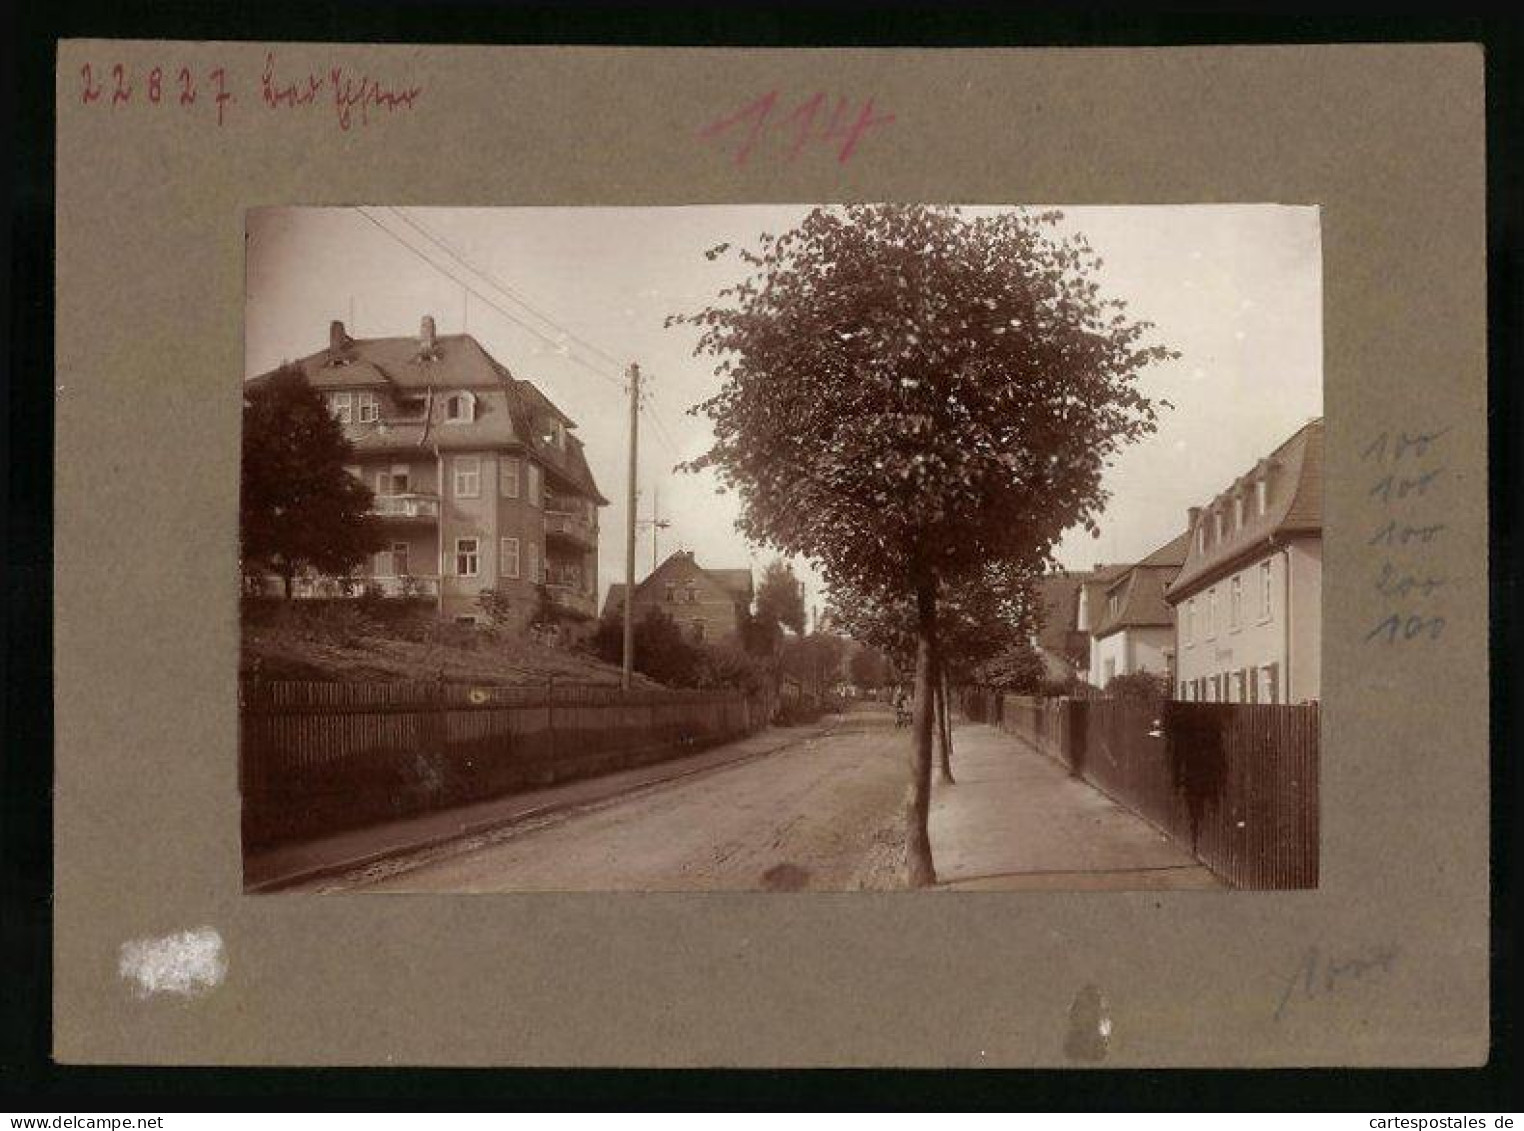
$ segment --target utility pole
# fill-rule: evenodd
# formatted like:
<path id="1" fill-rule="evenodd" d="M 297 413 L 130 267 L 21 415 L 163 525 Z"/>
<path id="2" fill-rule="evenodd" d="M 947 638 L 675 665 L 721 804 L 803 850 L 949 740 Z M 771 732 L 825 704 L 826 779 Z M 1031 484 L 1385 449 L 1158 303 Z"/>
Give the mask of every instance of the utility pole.
<path id="1" fill-rule="evenodd" d="M 659 530 L 669 529 L 671 523 L 667 520 L 659 518 L 659 496 L 658 489 L 653 483 L 653 501 L 651 517 L 640 521 L 639 525 L 643 527 L 650 526 L 652 533 L 652 573 L 656 570 L 658 563 Z"/>
<path id="2" fill-rule="evenodd" d="M 635 585 L 636 512 L 637 498 L 637 459 L 640 377 L 638 365 L 632 362 L 628 368 L 630 405 L 628 470 L 626 558 L 626 579 L 623 614 L 623 661 L 621 685 L 624 691 L 630 691 L 632 681 L 634 646 L 633 602 Z"/>

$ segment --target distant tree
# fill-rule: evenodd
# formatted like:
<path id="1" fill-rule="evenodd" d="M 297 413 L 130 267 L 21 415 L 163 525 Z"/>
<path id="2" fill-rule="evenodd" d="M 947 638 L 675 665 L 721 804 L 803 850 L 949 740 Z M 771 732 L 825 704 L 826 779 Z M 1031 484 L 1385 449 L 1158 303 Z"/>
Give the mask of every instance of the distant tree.
<path id="1" fill-rule="evenodd" d="M 676 621 L 660 609 L 652 608 L 636 621 L 634 628 L 634 670 L 658 682 L 672 686 L 694 686 L 703 652 L 684 636 Z M 590 643 L 594 653 L 608 663 L 621 663 L 623 653 L 623 621 L 620 615 L 603 617 Z"/>
<path id="2" fill-rule="evenodd" d="M 763 235 L 758 250 L 737 249 L 749 273 L 704 310 L 668 319 L 698 328 L 696 352 L 714 357 L 722 388 L 694 410 L 713 422 L 714 444 L 688 467 L 712 470 L 741 497 L 740 529 L 754 541 L 818 563 L 829 587 L 915 605 L 916 689 L 907 812 L 906 883 L 918 887 L 936 880 L 927 829 L 932 759 L 933 689 L 938 683 L 938 596 L 996 561 L 1038 565 L 1065 531 L 1077 524 L 1095 532 L 1094 517 L 1104 502 L 1101 474 L 1121 447 L 1155 430 L 1155 406 L 1135 386 L 1139 370 L 1172 354 L 1142 341 L 1148 326 L 1124 316 L 1121 303 L 1100 298 L 1094 276 L 1102 265 L 1082 236 L 1057 236 L 1058 212 L 1017 211 L 969 218 L 955 209 L 908 205 L 850 205 L 818 208 L 781 238 Z"/>
<path id="3" fill-rule="evenodd" d="M 765 568 L 758 586 L 755 617 L 761 622 L 786 628 L 798 635 L 804 635 L 806 614 L 803 589 L 791 566 L 781 559 L 775 559 Z"/>
<path id="4" fill-rule="evenodd" d="M 1106 697 L 1138 701 L 1155 702 L 1168 698 L 1169 682 L 1165 676 L 1155 672 L 1142 670 L 1113 677 L 1106 685 L 1104 689 Z"/>
<path id="5" fill-rule="evenodd" d="M 784 641 L 780 661 L 783 674 L 791 678 L 817 698 L 824 696 L 839 679 L 842 663 L 847 647 L 847 639 L 832 634 L 816 632 L 808 635 L 791 637 Z"/>
<path id="6" fill-rule="evenodd" d="M 296 367 L 283 367 L 266 382 L 244 389 L 240 514 L 240 552 L 244 568 L 264 568 L 282 578 L 287 599 L 292 596 L 294 578 L 305 569 L 342 578 L 382 545 L 381 535 L 369 512 L 373 493 L 345 470 L 353 450 L 323 400 Z"/>
<path id="7" fill-rule="evenodd" d="M 869 645 L 858 643 L 853 646 L 848 662 L 848 669 L 851 681 L 855 686 L 869 690 L 875 690 L 888 684 L 892 676 L 892 667 L 888 658 L 884 653 Z"/>
<path id="8" fill-rule="evenodd" d="M 1006 563 L 989 563 L 960 585 L 943 588 L 939 611 L 938 671 L 934 693 L 939 738 L 938 775 L 943 782 L 953 784 L 951 727 L 948 704 L 950 680 L 983 682 L 982 668 L 1005 652 L 1028 647 L 1037 606 L 1034 572 Z M 834 594 L 829 616 L 848 627 L 856 639 L 873 641 L 904 663 L 916 648 L 916 607 L 908 600 L 889 601 L 869 595 Z"/>

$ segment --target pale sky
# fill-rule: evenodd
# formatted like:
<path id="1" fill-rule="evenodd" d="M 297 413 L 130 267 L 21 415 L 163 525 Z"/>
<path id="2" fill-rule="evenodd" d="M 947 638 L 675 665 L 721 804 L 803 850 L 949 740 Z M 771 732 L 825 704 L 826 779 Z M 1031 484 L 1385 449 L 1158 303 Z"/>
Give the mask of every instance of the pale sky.
<path id="1" fill-rule="evenodd" d="M 602 511 L 600 595 L 623 578 L 628 411 L 612 363 L 639 362 L 653 397 L 642 421 L 638 514 L 649 518 L 654 495 L 670 528 L 660 534 L 659 554 L 686 547 L 708 568 L 763 566 L 773 555 L 735 532 L 735 496 L 715 494 L 712 476 L 673 473 L 673 465 L 708 448 L 709 428 L 684 411 L 719 387 L 709 359 L 691 356 L 696 334 L 690 327 L 663 328 L 667 314 L 697 310 L 735 279 L 740 263 L 728 255 L 710 263 L 702 252 L 721 242 L 753 247 L 760 232 L 779 233 L 805 216 L 810 205 L 645 208 L 410 208 L 406 209 L 288 208 L 251 213 L 248 238 L 245 377 L 326 347 L 329 321 L 343 320 L 354 337 L 414 335 L 422 315 L 433 314 L 440 334 L 466 331 L 519 377 L 533 381 L 577 423 L 594 476 L 611 505 Z M 1156 323 L 1155 339 L 1183 355 L 1144 373 L 1143 391 L 1174 403 L 1156 434 L 1123 453 L 1106 478 L 1111 495 L 1097 539 L 1077 528 L 1061 542 L 1057 557 L 1070 569 L 1140 558 L 1183 530 L 1187 507 L 1207 500 L 1322 409 L 1321 251 L 1318 210 L 1265 205 L 1058 207 L 1068 229 L 1084 232 L 1105 263 L 1099 277 L 1103 293 L 1128 300 L 1130 314 Z M 469 282 L 482 298 L 423 262 L 366 215 Z M 610 358 L 558 340 L 555 327 L 522 309 L 521 299 Z M 637 579 L 651 569 L 651 532 L 643 528 L 637 541 Z M 438 237 L 480 274 L 461 268 L 403 217 Z M 812 605 L 825 605 L 815 574 L 801 565 Z"/>

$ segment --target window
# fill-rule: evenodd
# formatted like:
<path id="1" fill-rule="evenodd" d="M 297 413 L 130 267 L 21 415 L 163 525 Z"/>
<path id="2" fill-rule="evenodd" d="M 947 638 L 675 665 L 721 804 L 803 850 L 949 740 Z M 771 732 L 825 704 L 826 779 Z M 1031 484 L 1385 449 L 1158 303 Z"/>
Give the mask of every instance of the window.
<path id="1" fill-rule="evenodd" d="M 1180 700 L 1186 700 L 1189 698 L 1188 685 L 1186 681 L 1183 680 L 1179 682 L 1178 689 L 1179 687 L 1178 693 Z"/>
<path id="2" fill-rule="evenodd" d="M 1234 525 L 1235 529 L 1241 529 L 1244 525 L 1244 499 L 1241 494 L 1234 497 Z"/>
<path id="3" fill-rule="evenodd" d="M 1231 579 L 1230 588 L 1230 627 L 1235 630 L 1241 627 L 1242 619 L 1242 589 L 1241 578 L 1238 574 Z"/>
<path id="4" fill-rule="evenodd" d="M 479 544 L 477 538 L 456 538 L 455 545 L 456 575 L 463 577 L 477 577 L 479 572 Z"/>
<path id="5" fill-rule="evenodd" d="M 1262 478 L 1255 483 L 1256 503 L 1256 513 L 1263 516 L 1267 510 L 1267 505 L 1268 485 L 1266 479 Z"/>
<path id="6" fill-rule="evenodd" d="M 444 418 L 446 422 L 469 422 L 474 419 L 474 412 L 475 400 L 474 395 L 468 392 L 457 392 L 449 395 L 445 401 L 445 413 Z"/>
<path id="7" fill-rule="evenodd" d="M 1198 526 L 1197 531 L 1197 543 L 1198 553 L 1204 554 L 1206 550 L 1206 525 L 1203 520 Z"/>
<path id="8" fill-rule="evenodd" d="M 675 603 L 676 585 L 669 583 L 665 587 L 664 599 L 666 603 Z"/>
<path id="9" fill-rule="evenodd" d="M 480 457 L 472 456 L 456 457 L 454 464 L 454 494 L 460 498 L 477 498 L 480 493 Z"/>
<path id="10" fill-rule="evenodd" d="M 527 579 L 536 584 L 541 582 L 539 555 L 539 548 L 537 543 L 532 540 L 527 543 Z"/>
<path id="11" fill-rule="evenodd" d="M 703 621 L 699 620 L 694 620 L 691 625 L 692 639 L 696 642 L 703 642 L 705 638 L 705 625 Z"/>
<path id="12" fill-rule="evenodd" d="M 503 457 L 501 461 L 500 482 L 500 493 L 502 497 L 516 499 L 520 497 L 520 469 L 519 460 L 515 457 Z"/>
<path id="13" fill-rule="evenodd" d="M 1207 639 L 1212 639 L 1216 631 L 1216 615 L 1217 593 L 1216 588 L 1214 587 L 1208 590 L 1206 613 L 1206 628 L 1205 635 Z"/>
<path id="14" fill-rule="evenodd" d="M 696 586 L 691 583 L 686 586 L 685 595 L 686 603 L 691 604 L 697 603 L 697 593 Z"/>
<path id="15" fill-rule="evenodd" d="M 401 577 L 409 575 L 409 547 L 407 542 L 394 542 L 391 546 L 391 564 L 393 576 Z"/>
<path id="16" fill-rule="evenodd" d="M 559 449 L 564 449 L 566 442 L 566 431 L 563 422 L 558 419 L 552 419 L 549 424 L 546 437 L 553 446 Z"/>
<path id="17" fill-rule="evenodd" d="M 1274 704 L 1280 702 L 1279 696 L 1278 677 L 1278 664 L 1272 663 L 1263 666 L 1260 671 L 1261 677 L 1261 700 L 1266 703 Z"/>
<path id="18" fill-rule="evenodd" d="M 1214 541 L 1220 543 L 1224 537 L 1224 518 L 1222 510 L 1216 510 L 1213 515 L 1214 525 Z"/>
<path id="19" fill-rule="evenodd" d="M 542 505 L 542 472 L 538 464 L 531 461 L 527 463 L 528 473 L 528 500 L 531 505 L 538 507 Z"/>
<path id="20" fill-rule="evenodd" d="M 348 392 L 332 394 L 329 400 L 330 411 L 336 420 L 342 424 L 350 424 L 353 420 L 353 395 Z"/>
<path id="21" fill-rule="evenodd" d="M 376 423 L 379 419 L 379 403 L 375 394 L 371 392 L 362 391 L 355 394 L 358 423 Z"/>
<path id="22" fill-rule="evenodd" d="M 410 490 L 409 468 L 405 465 L 395 465 L 388 471 L 378 471 L 376 478 L 376 488 L 375 493 L 379 496 L 387 496 L 405 494 Z"/>
<path id="23" fill-rule="evenodd" d="M 500 539 L 500 569 L 502 576 L 509 578 L 516 579 L 520 577 L 520 544 L 517 538 L 505 537 Z"/>
<path id="24" fill-rule="evenodd" d="M 1192 598 L 1186 604 L 1184 627 L 1184 640 L 1187 645 L 1193 644 L 1195 634 L 1196 600 Z"/>
<path id="25" fill-rule="evenodd" d="M 1118 614 L 1120 605 L 1120 599 L 1118 595 L 1110 595 L 1108 599 L 1108 612 L 1110 616 L 1114 617 Z"/>
<path id="26" fill-rule="evenodd" d="M 1271 617 L 1272 574 L 1271 561 L 1260 562 L 1259 569 L 1260 591 L 1260 618 L 1267 620 Z"/>

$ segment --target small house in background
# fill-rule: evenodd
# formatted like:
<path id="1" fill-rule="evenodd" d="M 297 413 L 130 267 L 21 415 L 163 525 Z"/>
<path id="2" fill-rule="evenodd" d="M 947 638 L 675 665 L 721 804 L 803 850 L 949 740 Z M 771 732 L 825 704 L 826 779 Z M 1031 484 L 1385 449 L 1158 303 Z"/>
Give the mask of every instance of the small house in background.
<path id="1" fill-rule="evenodd" d="M 754 595 L 753 577 L 750 568 L 706 569 L 697 563 L 692 551 L 680 550 L 672 554 L 644 579 L 636 583 L 633 607 L 634 620 L 639 621 L 651 610 L 659 610 L 673 619 L 687 638 L 698 644 L 737 639 L 745 616 L 750 613 Z M 623 616 L 626 585 L 618 582 L 609 588 L 602 615 L 608 618 Z"/>
<path id="2" fill-rule="evenodd" d="M 1085 584 L 1092 579 L 1092 571 L 1061 571 L 1043 576 L 1038 583 L 1038 623 L 1032 642 L 1044 666 L 1044 677 L 1054 683 L 1085 678 L 1089 662 L 1089 635 L 1081 626 L 1081 602 Z"/>
<path id="3" fill-rule="evenodd" d="M 1089 682 L 1104 689 L 1115 677 L 1148 671 L 1170 679 L 1173 669 L 1175 640 L 1173 612 L 1165 599 L 1165 587 L 1178 574 L 1186 555 L 1187 534 L 1181 534 L 1131 566 L 1115 573 L 1111 580 L 1098 587 L 1099 599 L 1091 614 Z"/>
<path id="4" fill-rule="evenodd" d="M 486 619 L 479 598 L 489 588 L 507 599 L 512 618 L 527 623 L 543 596 L 570 618 L 590 625 L 596 613 L 599 508 L 607 504 L 594 482 L 572 420 L 529 381 L 518 378 L 469 335 L 437 335 L 432 317 L 423 317 L 418 337 L 351 338 L 340 321 L 331 323 L 328 347 L 294 363 L 326 402 L 354 449 L 349 472 L 374 492 L 373 513 L 384 529 L 385 547 L 350 578 L 299 577 L 296 596 L 351 596 L 366 589 L 434 600 L 441 616 L 461 622 Z M 272 378 L 273 372 L 249 379 L 251 384 Z"/>
<path id="5" fill-rule="evenodd" d="M 1320 698 L 1321 634 L 1321 548 L 1324 427 L 1321 417 L 1308 423 L 1204 505 L 1188 510 L 1188 549 L 1183 566 L 1164 594 L 1176 613 L 1176 655 L 1175 692 L 1180 699 L 1221 702 L 1302 703 Z"/>

